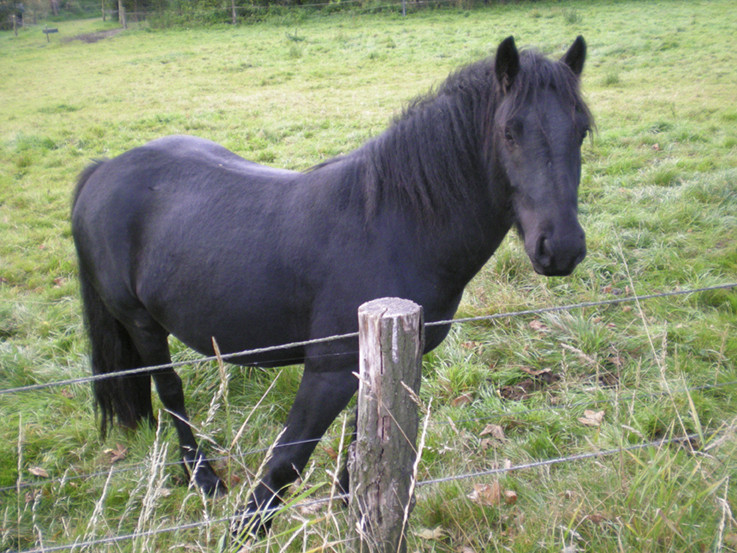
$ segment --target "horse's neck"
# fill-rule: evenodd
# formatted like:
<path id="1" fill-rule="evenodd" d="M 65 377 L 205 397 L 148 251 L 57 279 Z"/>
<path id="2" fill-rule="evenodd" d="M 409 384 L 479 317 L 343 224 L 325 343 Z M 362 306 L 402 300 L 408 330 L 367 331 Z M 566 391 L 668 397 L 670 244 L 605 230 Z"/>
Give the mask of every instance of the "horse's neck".
<path id="1" fill-rule="evenodd" d="M 377 206 L 375 214 L 377 218 L 371 217 L 376 228 L 382 228 L 391 232 L 377 233 L 392 241 L 392 250 L 403 249 L 412 253 L 408 256 L 422 266 L 417 268 L 426 272 L 428 279 L 439 278 L 447 292 L 460 294 L 467 283 L 490 258 L 512 225 L 512 218 L 505 201 L 488 193 L 488 186 L 473 186 L 479 192 L 464 199 L 462 204 L 441 206 L 433 212 L 421 212 L 416 209 L 408 209 L 402 204 Z"/>
<path id="2" fill-rule="evenodd" d="M 510 228 L 513 218 L 506 198 L 507 190 L 503 176 L 493 170 L 494 164 L 487 159 L 495 151 L 483 141 L 490 132 L 476 128 L 476 144 L 467 139 L 464 143 L 460 134 L 448 141 L 447 134 L 454 131 L 440 124 L 422 125 L 422 138 L 418 140 L 418 123 L 409 121 L 392 128 L 373 145 L 378 161 L 386 163 L 388 159 L 397 164 L 385 173 L 398 179 L 402 182 L 381 182 L 377 186 L 390 187 L 395 186 L 415 188 L 401 190 L 393 195 L 403 212 L 412 220 L 421 241 L 436 252 L 439 263 L 457 266 L 460 271 L 469 271 L 472 276 L 488 260 Z M 382 193 L 382 201 L 392 201 L 392 193 Z M 407 207 L 401 200 L 412 196 L 416 199 Z M 407 166 L 402 165 L 403 159 L 397 159 L 397 151 L 407 158 Z M 432 118 L 420 112 L 419 117 Z"/>

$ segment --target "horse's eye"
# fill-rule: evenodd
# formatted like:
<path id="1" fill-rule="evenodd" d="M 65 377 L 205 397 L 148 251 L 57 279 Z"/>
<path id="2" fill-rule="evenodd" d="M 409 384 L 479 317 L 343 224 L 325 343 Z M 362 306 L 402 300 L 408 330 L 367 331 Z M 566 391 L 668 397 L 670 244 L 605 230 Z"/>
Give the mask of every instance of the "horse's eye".
<path id="1" fill-rule="evenodd" d="M 514 136 L 512 132 L 508 126 L 504 131 L 504 136 L 505 140 L 511 144 L 515 142 Z"/>

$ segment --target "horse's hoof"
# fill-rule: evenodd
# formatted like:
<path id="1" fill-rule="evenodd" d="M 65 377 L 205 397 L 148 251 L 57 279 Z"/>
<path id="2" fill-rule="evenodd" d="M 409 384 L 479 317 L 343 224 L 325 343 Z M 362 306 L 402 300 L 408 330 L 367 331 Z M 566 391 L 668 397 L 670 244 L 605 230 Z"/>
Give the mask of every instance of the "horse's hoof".
<path id="1" fill-rule="evenodd" d="M 254 513 L 248 511 L 237 513 L 235 518 L 231 521 L 230 530 L 232 540 L 239 545 L 247 545 L 250 541 L 258 540 L 266 536 L 271 526 L 271 521 L 269 518 L 265 519 L 258 513 Z"/>
<path id="2" fill-rule="evenodd" d="M 227 488 L 225 484 L 215 473 L 211 467 L 202 465 L 195 473 L 194 480 L 197 486 L 209 497 L 221 497 L 227 494 Z"/>

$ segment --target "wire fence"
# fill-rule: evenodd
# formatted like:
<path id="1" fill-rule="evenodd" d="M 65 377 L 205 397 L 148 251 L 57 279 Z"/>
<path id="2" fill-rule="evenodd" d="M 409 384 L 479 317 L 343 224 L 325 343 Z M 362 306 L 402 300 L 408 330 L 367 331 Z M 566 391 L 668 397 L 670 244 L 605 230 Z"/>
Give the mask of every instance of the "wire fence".
<path id="1" fill-rule="evenodd" d="M 425 9 L 454 7 L 466 9 L 476 6 L 490 4 L 489 0 L 480 1 L 476 0 L 339 0 L 319 2 L 268 2 L 243 5 L 201 8 L 187 7 L 179 10 L 175 8 L 143 10 L 125 10 L 126 23 L 134 22 L 138 23 L 154 19 L 159 24 L 173 21 L 178 23 L 201 22 L 239 23 L 270 16 L 285 17 L 307 13 L 329 13 L 371 14 L 385 12 L 397 12 L 406 15 L 407 12 Z M 33 9 L 23 17 L 18 16 L 14 23 L 12 16 L 7 16 L 0 22 L 9 30 L 13 30 L 15 24 L 18 29 L 34 27 L 46 21 L 53 21 L 55 25 L 72 18 L 72 14 L 55 15 L 49 10 Z M 74 11 L 74 18 L 92 18 L 100 16 L 105 20 L 109 18 L 114 20 L 119 19 L 117 9 L 105 9 L 88 7 Z"/>
<path id="2" fill-rule="evenodd" d="M 649 448 L 659 448 L 670 445 L 688 443 L 698 439 L 713 440 L 735 431 L 737 427 L 731 426 L 707 435 L 691 434 L 655 440 L 621 447 L 566 456 L 562 456 L 509 466 L 492 468 L 469 473 L 419 481 L 416 485 L 419 489 L 441 484 L 510 473 L 517 471 L 529 470 L 561 464 L 602 458 Z M 238 523 L 243 515 L 228 516 L 117 535 L 65 544 L 22 550 L 17 553 L 50 553 L 88 547 L 97 547 L 162 534 L 222 525 L 227 527 L 222 532 L 227 532 L 232 523 Z M 315 507 L 341 501 L 347 499 L 347 494 L 336 494 L 329 497 L 314 499 L 264 511 L 264 516 L 295 510 L 309 510 Z"/>
<path id="3" fill-rule="evenodd" d="M 649 448 L 654 448 L 697 440 L 717 440 L 720 436 L 735 432 L 735 427 L 728 426 L 710 433 L 692 434 L 656 440 L 599 451 L 594 451 L 533 461 L 526 463 L 424 480 L 416 483 L 421 488 L 451 482 L 484 477 L 554 465 L 604 457 Z M 0 395 L 19 394 L 56 387 L 92 382 L 105 378 L 117 377 L 169 369 L 197 363 L 217 361 L 340 340 L 355 339 L 359 333 L 353 332 L 345 334 L 263 348 L 253 349 L 217 356 L 204 357 L 196 360 L 179 361 L 161 365 L 142 367 L 109 375 L 90 376 L 36 384 L 0 390 Z M 458 319 L 428 322 L 425 326 L 431 326 L 490 321 L 507 318 L 615 305 L 736 288 L 737 282 L 718 285 L 650 294 L 500 313 Z M 660 392 L 645 392 L 607 398 L 594 399 L 563 405 L 550 405 L 539 408 L 498 412 L 488 415 L 459 419 L 448 423 L 475 422 L 510 416 L 521 417 L 529 414 L 550 411 L 570 410 L 605 403 L 619 403 L 667 395 L 686 394 L 728 387 L 737 385 L 736 380 L 683 387 Z M 83 548 L 93 548 L 166 533 L 230 524 L 238 519 L 238 515 L 234 515 L 101 538 L 23 550 L 18 553 L 47 553 Z M 61 477 L 34 482 L 22 482 L 20 473 L 16 486 L 0 488 L 0 493 L 17 492 L 30 488 L 59 484 L 76 479 L 85 479 L 104 476 L 109 478 L 117 474 L 138 470 L 146 467 L 145 462 L 126 467 L 84 474 L 65 475 Z M 306 509 L 344 498 L 338 494 L 327 498 L 321 498 L 289 505 L 288 509 Z M 266 452 L 269 448 L 259 448 L 240 453 L 239 457 Z M 215 460 L 233 459 L 233 455 L 211 458 Z M 169 462 L 163 466 L 175 465 L 179 462 Z M 295 444 L 281 444 L 275 447 L 283 447 Z M 354 355 L 356 351 L 340 353 Z"/>
<path id="4" fill-rule="evenodd" d="M 0 396 L 40 390 L 53 387 L 67 386 L 160 371 L 199 363 L 242 358 L 268 353 L 357 338 L 358 331 L 348 333 L 272 346 L 245 350 L 223 354 L 203 357 L 195 360 L 186 360 L 135 368 L 113 373 L 95 375 L 15 387 L 0 390 Z M 692 289 L 671 291 L 586 302 L 477 316 L 464 318 L 426 322 L 425 326 L 430 327 L 475 322 L 491 321 L 499 319 L 559 312 L 587 308 L 600 307 L 645 301 L 654 299 L 697 294 L 705 292 L 737 288 L 737 283 L 725 283 L 716 285 Z M 327 354 L 329 355 L 356 355 L 358 350 Z M 298 358 L 294 362 L 301 362 Z"/>
<path id="5" fill-rule="evenodd" d="M 436 420 L 437 425 L 475 423 L 514 417 L 523 418 L 529 415 L 550 412 L 568 411 L 605 404 L 620 404 L 667 396 L 675 396 L 734 386 L 737 387 L 737 379 L 723 382 L 673 389 L 669 391 L 638 393 L 616 397 L 587 400 L 569 404 L 547 405 L 539 408 L 498 411 L 492 414 L 476 417 L 465 417 L 461 419 Z M 16 485 L 0 487 L 0 493 L 6 493 L 55 485 L 81 480 L 114 476 L 148 468 L 148 463 L 141 462 L 132 464 L 119 468 L 83 473 L 67 474 L 57 477 L 27 482 L 19 481 Z M 322 438 L 283 443 L 268 447 L 259 447 L 235 454 L 211 456 L 206 459 L 210 462 L 215 462 L 237 460 L 242 460 L 249 456 L 266 454 L 269 450 L 308 443 L 318 443 Z M 162 463 L 162 467 L 169 468 L 182 464 L 180 460 Z"/>

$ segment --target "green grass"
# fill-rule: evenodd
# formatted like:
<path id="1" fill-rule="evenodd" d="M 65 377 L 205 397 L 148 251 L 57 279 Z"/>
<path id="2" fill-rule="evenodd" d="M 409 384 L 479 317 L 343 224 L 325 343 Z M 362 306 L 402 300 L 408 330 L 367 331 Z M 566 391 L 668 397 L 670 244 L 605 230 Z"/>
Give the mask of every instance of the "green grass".
<path id="1" fill-rule="evenodd" d="M 281 16 L 238 27 L 150 30 L 143 26 L 91 44 L 67 38 L 108 28 L 100 21 L 64 22 L 48 44 L 38 28 L 0 37 L 0 389 L 88 374 L 68 214 L 75 177 L 93 157 L 113 156 L 161 135 L 184 132 L 210 138 L 253 160 L 298 170 L 352 149 L 382 131 L 402 106 L 460 65 L 489 54 L 505 36 L 559 56 L 580 32 L 590 45 L 582 87 L 597 120 L 598 132 L 585 146 L 580 211 L 590 254 L 571 278 L 547 280 L 533 273 L 518 238 L 511 236 L 468 288 L 459 313 L 462 317 L 737 281 L 737 56 L 732 45 L 737 18 L 731 2 L 643 1 L 500 4 L 472 11 L 434 10 L 409 15 L 352 13 L 320 17 Z M 411 551 L 529 551 L 664 552 L 737 550 L 735 384 L 684 392 L 685 388 L 737 381 L 737 291 L 717 292 L 598 308 L 459 325 L 440 348 L 426 356 L 422 397 L 433 409 L 419 475 L 422 480 L 630 445 L 691 432 L 704 435 L 690 447 L 668 445 L 499 475 L 501 488 L 518 493 L 514 504 L 479 505 L 468 498 L 475 484 L 492 482 L 492 477 L 421 487 L 409 530 Z M 115 432 L 103 443 L 98 436 L 89 386 L 79 385 L 0 397 L 0 487 L 31 483 L 19 493 L 0 491 L 0 550 L 13 551 L 136 532 L 139 537 L 92 551 L 217 551 L 224 523 L 145 537 L 141 532 L 230 515 L 243 500 L 264 456 L 279 430 L 300 379 L 300 367 L 271 370 L 229 368 L 227 387 L 210 403 L 222 383 L 216 365 L 196 363 L 196 355 L 173 340 L 174 358 L 194 360 L 181 371 L 192 420 L 209 446 L 232 492 L 214 503 L 186 486 L 179 468 L 161 464 L 176 459 L 176 440 L 166 414 L 160 431 Z M 337 507 L 285 512 L 262 548 L 288 551 L 343 550 L 344 512 Z M 341 418 L 317 450 L 300 489 L 326 495 L 341 439 Z M 112 466 L 130 471 L 75 480 L 71 477 L 108 470 L 119 443 L 126 456 Z M 600 427 L 581 424 L 585 409 L 605 412 Z M 527 371 L 548 369 L 556 378 L 536 386 Z M 489 423 L 502 426 L 505 440 L 491 440 L 482 432 Z M 149 477 L 158 471 L 164 476 L 158 488 Z M 246 419 L 241 439 L 231 444 Z"/>

